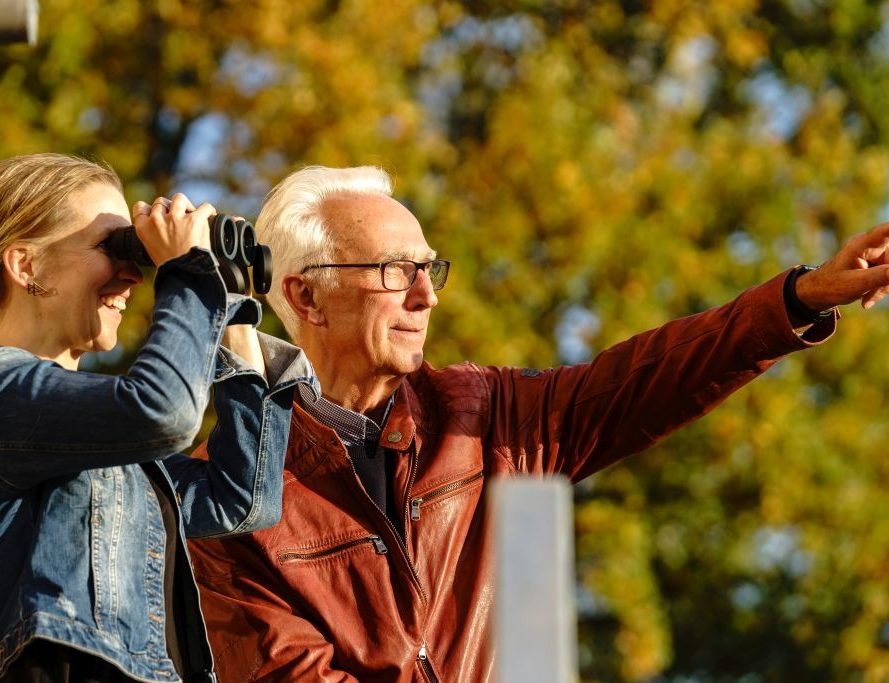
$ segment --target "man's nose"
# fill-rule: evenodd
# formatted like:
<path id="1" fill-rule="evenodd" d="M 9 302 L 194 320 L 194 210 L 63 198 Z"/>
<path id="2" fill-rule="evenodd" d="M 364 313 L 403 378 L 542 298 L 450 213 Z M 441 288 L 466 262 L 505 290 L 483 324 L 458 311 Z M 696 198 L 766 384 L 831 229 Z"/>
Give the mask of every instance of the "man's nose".
<path id="1" fill-rule="evenodd" d="M 408 291 L 407 304 L 410 309 L 414 310 L 418 309 L 431 308 L 437 305 L 438 299 L 426 268 L 418 268 L 415 279 Z"/>

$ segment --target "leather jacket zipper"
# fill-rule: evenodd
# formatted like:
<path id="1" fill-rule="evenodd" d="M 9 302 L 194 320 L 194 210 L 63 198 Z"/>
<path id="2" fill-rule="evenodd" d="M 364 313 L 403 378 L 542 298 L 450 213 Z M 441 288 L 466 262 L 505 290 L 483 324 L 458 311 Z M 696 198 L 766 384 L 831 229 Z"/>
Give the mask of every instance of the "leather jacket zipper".
<path id="1" fill-rule="evenodd" d="M 415 521 L 420 520 L 420 509 L 422 504 L 441 496 L 455 491 L 476 481 L 483 477 L 483 472 L 480 471 L 474 475 L 441 487 L 430 492 L 421 497 L 412 499 L 410 503 L 410 520 Z"/>
<path id="2" fill-rule="evenodd" d="M 333 547 L 311 552 L 299 553 L 301 552 L 282 552 L 278 554 L 278 561 L 284 562 L 316 559 L 335 554 L 347 549 L 364 544 L 373 544 L 376 554 L 385 554 L 389 551 L 380 536 L 376 535 L 372 535 L 367 537 L 356 539 Z"/>
<path id="3" fill-rule="evenodd" d="M 418 658 L 422 670 L 425 676 L 430 683 L 438 683 L 438 679 L 435 674 L 428 656 L 427 647 L 425 642 L 423 642 L 418 653 Z"/>
<path id="4" fill-rule="evenodd" d="M 379 512 L 385 523 L 392 533 L 397 542 L 397 546 L 403 557 L 425 606 L 429 605 L 429 597 L 423 587 L 416 569 L 408 554 L 406 543 L 386 514 L 373 499 L 366 495 L 365 491 L 361 489 L 369 501 Z M 427 655 L 425 640 L 424 640 L 417 657 L 423 672 L 430 683 L 439 683 Z M 418 457 L 415 445 L 412 441 L 411 448 L 412 464 L 408 483 L 407 494 L 409 495 L 416 478 L 418 466 Z M 357 471 L 349 458 L 349 463 L 353 473 L 355 484 L 359 482 Z M 405 507 L 405 518 L 408 514 L 407 505 Z M 382 540 L 377 536 L 378 541 L 382 544 Z"/>
<path id="5" fill-rule="evenodd" d="M 400 535 L 384 511 L 378 506 L 374 500 L 367 495 L 363 488 L 359 487 L 360 491 L 367 499 L 379 512 L 384 522 L 391 531 L 393 536 L 397 541 L 397 546 L 406 562 L 408 568 L 425 605 L 428 605 L 429 599 L 427 594 L 421 583 L 419 576 L 415 567 L 409 558 L 406 546 Z M 416 451 L 413 449 L 413 464 L 408 489 L 409 492 L 412 485 L 416 475 Z M 354 466 L 350 458 L 348 460 L 354 476 L 354 480 L 357 486 L 360 479 Z M 380 537 L 376 536 L 383 548 L 386 547 Z"/>

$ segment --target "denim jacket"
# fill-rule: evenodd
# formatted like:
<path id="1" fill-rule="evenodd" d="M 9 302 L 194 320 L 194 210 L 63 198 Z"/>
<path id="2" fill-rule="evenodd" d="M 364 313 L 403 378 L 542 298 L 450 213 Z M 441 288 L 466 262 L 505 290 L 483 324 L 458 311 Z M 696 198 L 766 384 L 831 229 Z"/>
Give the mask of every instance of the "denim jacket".
<path id="1" fill-rule="evenodd" d="M 149 478 L 178 506 L 177 572 L 184 590 L 182 614 L 176 613 L 187 644 L 183 655 L 187 681 L 215 681 L 212 660 L 183 536 L 210 537 L 249 532 L 277 522 L 281 509 L 283 459 L 289 430 L 292 389 L 298 381 L 314 382 L 308 361 L 298 349 L 278 340 L 263 339 L 269 382 L 218 345 L 224 328 L 230 322 L 258 322 L 259 308 L 251 298 L 227 295 L 211 253 L 197 249 L 160 267 L 156 276 L 154 314 L 146 342 L 126 376 L 109 376 L 70 371 L 15 347 L 0 348 L 0 679 L 13 658 L 36 636 L 105 658 L 137 681 L 180 681 L 167 652 L 164 634 L 164 569 L 165 535 L 160 506 Z M 209 461 L 194 459 L 178 452 L 191 444 L 200 425 L 212 384 L 218 421 L 208 441 Z"/>

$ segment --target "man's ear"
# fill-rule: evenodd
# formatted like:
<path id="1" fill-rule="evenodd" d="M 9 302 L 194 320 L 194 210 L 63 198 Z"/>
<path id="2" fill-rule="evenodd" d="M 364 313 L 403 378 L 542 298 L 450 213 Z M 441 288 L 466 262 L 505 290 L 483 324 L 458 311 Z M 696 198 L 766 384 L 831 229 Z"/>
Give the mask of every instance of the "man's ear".
<path id="1" fill-rule="evenodd" d="M 284 296 L 291 308 L 301 320 L 313 325 L 325 326 L 327 322 L 324 313 L 316 300 L 315 289 L 304 276 L 297 274 L 286 275 L 282 280 L 282 288 Z"/>
<path id="2" fill-rule="evenodd" d="M 26 289 L 28 284 L 33 278 L 33 250 L 26 246 L 20 243 L 14 243 L 2 252 L 2 264 L 4 273 L 16 284 Z"/>

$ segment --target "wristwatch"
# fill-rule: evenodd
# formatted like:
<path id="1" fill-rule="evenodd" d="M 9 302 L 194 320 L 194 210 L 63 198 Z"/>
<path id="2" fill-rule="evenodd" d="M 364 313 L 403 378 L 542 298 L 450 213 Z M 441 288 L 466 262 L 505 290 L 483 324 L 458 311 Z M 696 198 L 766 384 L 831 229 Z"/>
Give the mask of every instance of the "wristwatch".
<path id="1" fill-rule="evenodd" d="M 803 274 L 817 269 L 807 265 L 798 265 L 790 272 L 785 280 L 783 288 L 783 296 L 786 307 L 793 317 L 803 322 L 813 324 L 833 319 L 837 307 L 832 307 L 823 311 L 813 311 L 800 301 L 796 292 L 796 280 Z"/>

